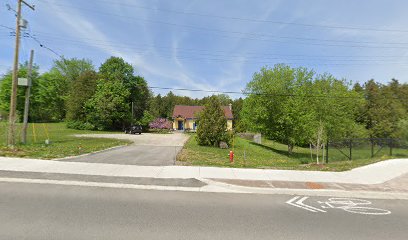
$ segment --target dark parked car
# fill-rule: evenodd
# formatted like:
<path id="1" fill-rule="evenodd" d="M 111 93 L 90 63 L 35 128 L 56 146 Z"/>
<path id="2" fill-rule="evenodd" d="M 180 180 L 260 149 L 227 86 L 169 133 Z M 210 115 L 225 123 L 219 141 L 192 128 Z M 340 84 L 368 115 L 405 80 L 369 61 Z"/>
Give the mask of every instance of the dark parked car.
<path id="1" fill-rule="evenodd" d="M 143 129 L 141 125 L 134 125 L 130 127 L 125 129 L 125 133 L 128 134 L 141 134 Z"/>

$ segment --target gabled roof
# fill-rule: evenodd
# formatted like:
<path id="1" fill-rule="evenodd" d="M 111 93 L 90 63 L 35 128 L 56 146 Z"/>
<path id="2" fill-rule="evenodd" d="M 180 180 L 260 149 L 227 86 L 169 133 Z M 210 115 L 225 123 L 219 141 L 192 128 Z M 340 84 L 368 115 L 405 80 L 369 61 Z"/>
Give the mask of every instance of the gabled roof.
<path id="1" fill-rule="evenodd" d="M 204 106 L 190 106 L 180 105 L 176 105 L 174 108 L 173 114 L 172 116 L 173 118 L 182 117 L 188 119 L 194 119 L 196 118 L 196 114 L 200 112 L 204 109 Z M 222 106 L 222 108 L 224 111 L 225 117 L 228 119 L 233 119 L 233 115 L 231 109 L 230 110 L 229 106 Z"/>

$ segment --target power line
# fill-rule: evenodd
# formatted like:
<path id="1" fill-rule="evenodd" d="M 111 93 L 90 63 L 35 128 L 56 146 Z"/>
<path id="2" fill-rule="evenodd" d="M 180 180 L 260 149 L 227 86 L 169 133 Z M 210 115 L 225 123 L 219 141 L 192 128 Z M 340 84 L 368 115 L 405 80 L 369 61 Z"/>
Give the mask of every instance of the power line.
<path id="1" fill-rule="evenodd" d="M 276 64 L 276 62 L 290 64 L 297 64 L 301 63 L 305 65 L 330 65 L 328 66 L 337 65 L 357 65 L 382 65 L 387 64 L 408 66 L 407 62 L 402 61 L 367 59 L 291 59 L 283 60 L 283 58 L 275 57 L 254 57 L 246 58 L 241 56 L 241 60 L 239 55 L 234 57 L 238 58 L 233 58 L 234 56 L 229 56 L 230 58 L 204 57 L 201 56 L 205 56 L 208 54 L 198 54 L 196 55 L 185 55 L 175 56 L 179 60 L 185 59 L 192 60 L 201 61 L 205 60 L 215 62 L 244 62 L 254 64 L 271 64 L 274 59 Z M 155 55 L 155 57 L 166 59 L 171 59 L 175 57 L 169 54 L 161 54 L 159 55 Z M 139 56 L 149 56 L 152 54 L 147 51 L 137 51 L 133 53 L 138 53 Z M 292 62 L 294 61 L 307 61 L 311 62 L 321 61 L 325 61 L 328 63 L 319 63 L 313 64 L 298 62 Z M 84 43 L 72 43 L 69 45 L 89 46 L 88 44 Z M 112 45 L 94 44 L 94 46 L 113 47 Z M 130 47 L 121 47 L 117 46 L 114 48 L 125 49 L 135 49 Z M 91 50 L 89 49 L 83 49 L 83 51 Z M 254 59 L 255 58 L 262 59 L 260 60 Z M 336 63 L 335 61 L 339 62 L 341 63 Z M 290 62 L 286 62 L 289 60 Z"/>
<path id="2" fill-rule="evenodd" d="M 54 39 L 58 41 L 75 42 L 87 44 L 85 41 L 80 41 L 76 39 L 88 40 L 93 42 L 93 44 L 97 45 L 115 47 L 121 47 L 131 49 L 143 49 L 142 52 L 146 52 L 146 47 L 150 47 L 155 48 L 169 50 L 169 46 L 161 46 L 153 44 L 136 45 L 132 43 L 122 43 L 118 44 L 113 41 L 106 41 L 90 38 L 79 37 L 75 38 L 66 37 L 51 35 L 49 33 L 41 32 L 36 31 L 36 33 L 45 34 L 42 38 L 49 39 Z M 327 57 L 329 58 L 334 57 L 338 57 L 342 58 L 347 57 L 352 57 L 353 59 L 357 57 L 365 57 L 370 58 L 371 61 L 373 57 L 391 58 L 406 57 L 402 55 L 398 56 L 384 55 L 365 55 L 363 56 L 349 55 L 303 55 L 295 54 L 291 55 L 285 54 L 267 53 L 247 52 L 247 54 L 254 55 L 253 57 L 259 58 L 260 56 L 258 54 L 266 55 L 279 56 L 284 56 L 289 57 L 287 56 L 304 57 Z M 186 52 L 207 52 L 201 55 L 222 56 L 232 56 L 230 55 L 213 54 L 213 52 L 221 52 L 227 53 L 228 51 L 211 50 L 211 53 L 205 50 L 195 49 L 186 49 L 177 47 L 170 50 L 176 50 Z M 234 55 L 231 57 L 247 57 L 249 56 L 238 55 Z"/>
<path id="3" fill-rule="evenodd" d="M 200 13 L 184 11 L 173 10 L 167 9 L 155 8 L 139 5 L 108 1 L 104 0 L 99 0 L 98 2 L 113 4 L 117 4 L 123 6 L 136 8 L 148 10 L 164 12 L 176 14 L 192 15 L 194 16 L 214 18 L 229 20 L 234 20 L 250 22 L 263 23 L 269 23 L 283 25 L 289 25 L 305 27 L 312 27 L 332 29 L 339 29 L 356 30 L 363 31 L 386 32 L 393 32 L 408 33 L 408 30 L 404 29 L 385 29 L 374 27 L 367 27 L 345 26 L 339 26 L 331 25 L 315 24 L 301 23 L 293 22 L 277 21 L 261 19 L 246 18 L 229 16 L 223 16 L 211 14 L 204 13 Z M 47 1 L 39 0 L 41 1 L 51 3 Z"/>
<path id="4" fill-rule="evenodd" d="M 287 60 L 283 60 L 282 56 L 289 56 L 287 55 L 280 55 L 272 54 L 276 57 L 254 56 L 226 55 L 219 54 L 204 53 L 200 54 L 195 54 L 192 56 L 179 54 L 176 59 L 202 60 L 206 60 L 216 62 L 247 62 L 253 64 L 271 64 L 271 62 L 265 60 L 276 60 L 276 62 L 291 64 L 299 64 L 299 62 L 287 62 Z M 337 66 L 347 66 L 382 65 L 387 64 L 407 66 L 408 65 L 405 61 L 400 62 L 389 59 L 371 59 L 374 57 L 402 57 L 400 56 L 366 56 L 371 58 L 369 59 L 308 59 L 303 58 L 287 59 L 290 61 L 325 61 L 329 63 L 320 63 L 316 64 L 302 63 L 304 65 L 312 66 L 316 65 Z M 31 38 L 35 41 L 42 47 L 50 51 L 62 59 L 64 57 L 52 49 L 46 46 L 35 37 L 29 33 L 26 33 L 27 37 Z M 134 47 L 120 45 L 97 43 L 97 39 L 92 45 L 99 46 L 103 46 L 127 49 L 139 49 Z M 60 38 L 59 41 L 67 41 L 71 43 L 70 45 L 83 45 L 90 46 L 86 42 L 64 39 Z M 310 56 L 313 57 L 357 57 L 355 56 Z M 156 56 L 162 58 L 173 58 L 173 55 L 161 55 Z M 144 49 L 139 52 L 140 55 L 147 55 L 150 53 Z M 262 61 L 255 61 L 250 58 L 259 59 L 265 59 Z M 305 55 L 288 55 L 291 56 L 302 56 L 311 57 Z M 218 58 L 216 57 L 233 57 L 231 58 Z M 214 56 L 212 57 L 200 57 L 202 56 Z M 341 62 L 337 63 L 334 61 Z M 355 62 L 353 63 L 348 63 L 349 62 Z M 162 47 L 167 49 L 167 47 Z M 362 62 L 364 63 L 357 63 Z"/>
<path id="5" fill-rule="evenodd" d="M 195 89 L 183 88 L 161 87 L 153 86 L 151 86 L 147 88 L 154 89 L 164 90 L 179 91 L 200 92 L 210 93 L 225 94 L 229 94 L 250 95 L 266 96 L 277 97 L 291 97 L 312 98 L 321 98 L 342 99 L 362 99 L 365 97 L 361 96 L 347 96 L 325 95 L 310 95 L 288 94 L 276 94 L 257 92 L 250 92 L 240 91 L 242 92 L 235 91 L 231 91 L 209 90 Z M 384 99 L 408 99 L 408 97 L 403 98 L 399 97 L 385 97 L 384 95 Z"/>
<path id="6" fill-rule="evenodd" d="M 256 56 L 228 55 L 218 54 L 205 53 L 190 55 L 186 55 L 182 53 L 177 55 L 177 59 L 209 60 L 214 61 L 221 61 L 219 62 L 227 61 L 242 62 L 263 63 L 270 63 L 265 61 L 255 61 L 251 60 L 251 58 L 255 59 L 276 60 L 282 59 L 282 56 L 306 56 L 304 55 L 282 55 L 272 54 L 276 57 Z M 385 62 L 391 64 L 401 64 L 406 65 L 406 62 L 402 61 L 402 62 L 393 61 L 392 59 L 373 59 L 373 57 L 403 57 L 401 56 L 364 56 L 367 57 L 371 57 L 368 59 L 319 59 L 293 58 L 288 60 L 295 61 L 301 61 L 305 60 L 312 61 L 323 61 L 358 62 L 374 62 L 381 63 Z M 113 47 L 121 49 L 128 49 L 139 50 L 139 55 L 146 55 L 150 54 L 146 49 L 140 50 L 142 49 L 136 47 L 112 44 L 103 43 L 99 43 L 96 41 L 92 43 L 95 46 L 100 46 Z M 58 40 L 63 41 L 70 42 L 70 45 L 84 45 L 89 46 L 89 44 L 85 42 L 72 40 L 62 39 Z M 167 58 L 171 58 L 175 56 L 171 55 L 162 54 L 156 57 Z M 355 56 L 310 56 L 313 57 L 357 57 Z M 222 58 L 215 58 L 218 57 L 233 57 L 228 59 Z M 211 56 L 209 57 L 199 57 L 201 56 Z M 354 63 L 353 65 L 358 64 L 359 63 Z M 369 64 L 362 64 L 365 65 L 371 65 Z M 348 63 L 343 65 L 349 65 Z M 167 49 L 167 47 L 162 47 Z"/>
<path id="7" fill-rule="evenodd" d="M 127 16 L 105 12 L 70 5 L 60 4 L 56 4 L 55 5 L 87 11 L 98 14 L 130 19 L 164 25 L 168 25 L 177 27 L 188 28 L 195 30 L 199 30 L 220 33 L 229 33 L 243 35 L 238 39 L 244 39 L 248 40 L 273 42 L 284 43 L 290 43 L 286 41 L 273 41 L 270 39 L 264 38 L 266 37 L 273 38 L 290 39 L 306 41 L 312 41 L 335 42 L 340 42 L 366 44 L 383 44 L 400 45 L 404 45 L 408 44 L 408 43 L 397 43 L 393 42 L 383 43 L 368 42 L 350 41 L 335 40 L 329 39 L 305 38 L 301 37 L 279 36 L 261 33 L 253 33 L 247 32 L 233 31 L 218 29 L 196 26 L 166 22 L 161 21 Z M 408 46 L 377 46 L 355 45 L 330 44 L 307 42 L 294 42 L 300 44 L 333 47 L 340 47 L 363 48 L 380 48 L 403 49 L 408 49 Z M 237 39 L 237 36 L 219 35 L 218 36 Z M 57 10 L 53 10 L 57 12 L 62 12 Z"/>
<path id="8" fill-rule="evenodd" d="M 59 57 L 62 58 L 64 57 L 58 53 L 54 50 L 44 45 L 38 38 L 34 36 L 30 33 L 28 32 L 23 33 L 25 34 L 24 36 L 28 37 L 34 40 L 40 47 L 45 49 L 53 53 Z M 1 27 L 12 30 L 15 35 L 15 31 L 14 29 L 7 26 L 3 25 L 0 24 L 0 28 Z"/>
<path id="9" fill-rule="evenodd" d="M 40 47 L 45 49 L 53 53 L 60 58 L 63 59 L 64 57 L 54 50 L 46 46 L 34 36 L 29 33 L 28 32 L 28 36 L 32 39 L 37 43 L 38 43 Z"/>

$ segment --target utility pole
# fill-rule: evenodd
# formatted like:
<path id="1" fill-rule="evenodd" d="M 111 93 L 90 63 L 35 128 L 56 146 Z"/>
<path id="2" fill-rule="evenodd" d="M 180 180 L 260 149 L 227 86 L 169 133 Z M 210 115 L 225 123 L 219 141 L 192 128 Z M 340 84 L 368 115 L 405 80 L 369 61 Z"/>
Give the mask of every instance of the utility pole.
<path id="1" fill-rule="evenodd" d="M 13 69 L 12 82 L 12 88 L 10 102 L 9 122 L 8 141 L 8 145 L 13 146 L 15 145 L 16 135 L 15 137 L 16 131 L 16 114 L 17 98 L 18 76 L 19 49 L 20 37 L 20 27 L 24 24 L 21 17 L 21 8 L 23 3 L 34 11 L 34 6 L 29 5 L 23 0 L 17 0 L 17 7 L 16 30 L 15 48 L 14 59 Z"/>
<path id="2" fill-rule="evenodd" d="M 24 118 L 23 122 L 22 137 L 22 143 L 25 144 L 26 144 L 26 140 L 28 123 L 29 105 L 30 101 L 30 94 L 32 82 L 32 69 L 34 53 L 34 50 L 31 50 L 30 54 L 30 58 L 29 62 L 27 78 L 28 85 L 26 89 L 25 98 Z"/>

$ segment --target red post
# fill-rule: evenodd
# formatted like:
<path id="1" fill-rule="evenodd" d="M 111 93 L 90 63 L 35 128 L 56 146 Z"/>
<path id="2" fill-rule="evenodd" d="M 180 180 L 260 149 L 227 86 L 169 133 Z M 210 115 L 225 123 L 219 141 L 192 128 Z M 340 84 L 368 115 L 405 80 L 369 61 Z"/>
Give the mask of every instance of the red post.
<path id="1" fill-rule="evenodd" d="M 231 150 L 229 155 L 230 161 L 230 163 L 233 163 L 234 161 L 234 152 L 232 151 Z"/>

